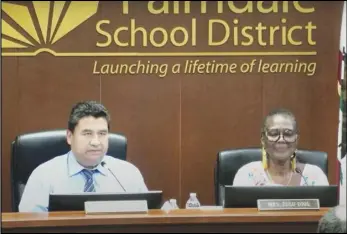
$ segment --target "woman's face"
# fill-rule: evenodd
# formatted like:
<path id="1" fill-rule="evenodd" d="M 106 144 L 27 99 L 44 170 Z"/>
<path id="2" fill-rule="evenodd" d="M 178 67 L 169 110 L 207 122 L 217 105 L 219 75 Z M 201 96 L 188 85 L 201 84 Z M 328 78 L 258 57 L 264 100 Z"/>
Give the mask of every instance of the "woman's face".
<path id="1" fill-rule="evenodd" d="M 278 161 L 285 161 L 289 160 L 294 153 L 297 147 L 297 141 L 298 137 L 294 119 L 291 116 L 279 114 L 268 118 L 265 124 L 264 134 L 262 139 L 264 144 L 265 149 L 271 159 Z"/>

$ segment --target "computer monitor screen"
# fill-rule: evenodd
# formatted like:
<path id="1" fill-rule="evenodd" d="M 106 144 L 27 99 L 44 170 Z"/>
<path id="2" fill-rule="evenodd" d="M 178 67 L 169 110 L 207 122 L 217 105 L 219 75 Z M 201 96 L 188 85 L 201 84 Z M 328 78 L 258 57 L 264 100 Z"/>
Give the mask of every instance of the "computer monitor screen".
<path id="1" fill-rule="evenodd" d="M 126 201 L 133 200 L 147 200 L 148 209 L 160 209 L 162 204 L 162 191 L 150 191 L 142 193 L 95 193 L 61 194 L 50 194 L 49 199 L 49 206 L 48 211 L 82 211 L 86 209 L 84 203 L 88 201 L 115 201 L 128 200 Z"/>
<path id="2" fill-rule="evenodd" d="M 328 186 L 225 186 L 224 193 L 224 207 L 227 208 L 257 208 L 257 199 L 318 199 L 320 203 L 320 207 L 333 207 L 338 205 L 338 190 L 336 185 L 332 185 Z"/>

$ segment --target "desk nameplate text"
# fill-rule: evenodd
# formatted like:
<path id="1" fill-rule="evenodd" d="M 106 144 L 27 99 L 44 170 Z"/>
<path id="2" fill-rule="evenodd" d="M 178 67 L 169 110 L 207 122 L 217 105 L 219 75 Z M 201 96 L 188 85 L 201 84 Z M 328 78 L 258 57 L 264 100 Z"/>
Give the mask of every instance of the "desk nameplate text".
<path id="1" fill-rule="evenodd" d="M 91 201 L 85 202 L 85 213 L 88 214 L 97 214 L 116 213 L 146 213 L 148 212 L 148 208 L 147 201 L 145 200 L 133 200 L 129 201 L 125 200 L 127 201 Z"/>
<path id="2" fill-rule="evenodd" d="M 320 208 L 320 204 L 318 199 L 258 199 L 257 202 L 257 206 L 258 210 L 262 211 L 267 210 L 319 210 Z"/>

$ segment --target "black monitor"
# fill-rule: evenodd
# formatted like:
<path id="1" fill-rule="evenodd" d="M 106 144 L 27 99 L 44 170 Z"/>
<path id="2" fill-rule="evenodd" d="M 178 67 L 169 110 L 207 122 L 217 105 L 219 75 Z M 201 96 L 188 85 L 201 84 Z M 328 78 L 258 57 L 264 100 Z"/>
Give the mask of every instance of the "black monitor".
<path id="1" fill-rule="evenodd" d="M 257 199 L 318 199 L 321 207 L 333 207 L 338 205 L 338 190 L 337 185 L 332 185 L 328 186 L 225 186 L 224 203 L 224 208 L 257 208 Z"/>
<path id="2" fill-rule="evenodd" d="M 50 194 L 49 199 L 49 204 L 48 211 L 85 211 L 85 202 L 90 201 L 105 201 L 138 200 L 147 200 L 148 209 L 160 209 L 162 204 L 162 191 L 147 191 L 149 192 L 137 193 L 89 193 L 67 194 Z"/>

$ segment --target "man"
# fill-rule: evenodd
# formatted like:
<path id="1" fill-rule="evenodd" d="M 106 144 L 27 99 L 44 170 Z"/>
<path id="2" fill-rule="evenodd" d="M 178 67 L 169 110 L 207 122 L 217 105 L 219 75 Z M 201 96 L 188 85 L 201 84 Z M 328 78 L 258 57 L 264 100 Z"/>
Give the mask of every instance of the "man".
<path id="1" fill-rule="evenodd" d="M 19 212 L 48 212 L 49 194 L 56 193 L 70 193 L 93 192 L 103 193 L 106 192 L 143 192 L 148 191 L 143 178 L 139 170 L 133 165 L 128 162 L 105 155 L 108 149 L 108 137 L 110 125 L 110 117 L 106 108 L 102 105 L 93 101 L 79 102 L 73 107 L 69 118 L 67 134 L 67 142 L 71 147 L 71 151 L 64 155 L 58 156 L 42 164 L 35 169 L 30 176 L 24 190 L 19 207 Z M 112 174 L 116 175 L 116 179 Z"/>
<path id="2" fill-rule="evenodd" d="M 346 233 L 346 206 L 342 205 L 332 208 L 320 219 L 318 227 L 318 233 Z"/>

